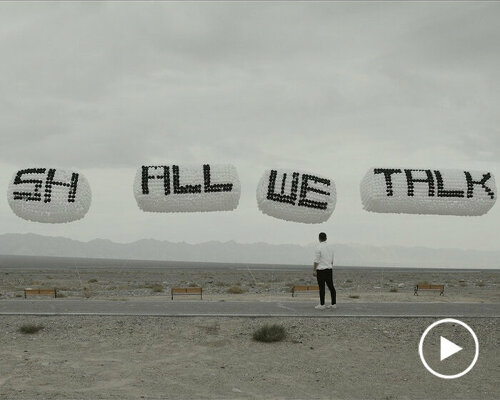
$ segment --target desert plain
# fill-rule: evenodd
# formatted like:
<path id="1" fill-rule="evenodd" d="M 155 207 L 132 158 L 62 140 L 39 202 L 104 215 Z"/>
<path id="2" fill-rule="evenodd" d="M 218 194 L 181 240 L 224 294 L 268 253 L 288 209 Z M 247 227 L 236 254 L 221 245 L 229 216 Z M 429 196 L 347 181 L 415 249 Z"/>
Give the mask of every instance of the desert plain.
<path id="1" fill-rule="evenodd" d="M 480 356 L 476 365 L 469 373 L 459 379 L 444 380 L 431 375 L 421 364 L 417 349 L 420 336 L 434 318 L 270 317 L 266 318 L 216 317 L 84 316 L 0 315 L 0 399 L 177 399 L 218 398 L 224 399 L 271 398 L 289 399 L 500 399 L 499 378 L 499 318 L 463 318 L 477 333 L 480 344 Z M 119 267 L 69 265 L 65 267 L 15 268 L 2 265 L 0 269 L 0 300 L 23 301 L 23 288 L 56 287 L 62 302 L 66 299 L 128 301 L 164 300 L 169 303 L 171 287 L 203 287 L 205 301 L 307 301 L 313 307 L 317 302 L 317 292 L 291 298 L 291 286 L 316 283 L 310 267 L 225 265 L 220 267 L 144 267 L 130 265 Z M 500 270 L 468 270 L 337 267 L 334 274 L 339 306 L 349 302 L 423 302 L 500 303 Z M 253 331 L 266 324 L 277 324 L 285 328 L 287 335 L 283 341 L 272 343 L 256 342 L 252 337 Z M 445 296 L 435 292 L 426 292 L 414 297 L 413 286 L 419 282 L 445 284 Z M 44 328 L 34 334 L 23 334 L 18 329 L 25 324 L 40 325 Z M 191 297 L 178 297 L 174 301 L 190 302 Z"/>

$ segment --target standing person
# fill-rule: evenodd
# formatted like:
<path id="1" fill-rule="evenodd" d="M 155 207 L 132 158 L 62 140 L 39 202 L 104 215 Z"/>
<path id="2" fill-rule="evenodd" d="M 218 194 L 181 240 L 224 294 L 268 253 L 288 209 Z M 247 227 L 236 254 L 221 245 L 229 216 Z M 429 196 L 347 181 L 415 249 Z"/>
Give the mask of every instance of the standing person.
<path id="1" fill-rule="evenodd" d="M 320 303 L 315 308 L 323 311 L 326 308 L 336 308 L 336 291 L 333 283 L 332 268 L 333 268 L 334 256 L 333 248 L 327 243 L 327 237 L 326 233 L 322 232 L 319 235 L 319 244 L 316 249 L 313 268 L 313 276 L 316 276 L 319 287 Z M 325 305 L 325 282 L 328 287 L 331 297 L 331 304 Z"/>

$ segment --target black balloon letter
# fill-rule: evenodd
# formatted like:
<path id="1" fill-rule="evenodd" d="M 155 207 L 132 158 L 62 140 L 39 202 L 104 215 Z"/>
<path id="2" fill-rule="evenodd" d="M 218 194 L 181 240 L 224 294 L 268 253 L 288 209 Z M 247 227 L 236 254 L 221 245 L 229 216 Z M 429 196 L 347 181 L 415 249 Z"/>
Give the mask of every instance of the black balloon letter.
<path id="1" fill-rule="evenodd" d="M 322 202 L 310 200 L 306 198 L 308 191 L 317 193 L 329 196 L 331 193 L 309 186 L 308 184 L 309 180 L 310 180 L 316 183 L 320 183 L 326 186 L 330 186 L 330 180 L 313 176 L 314 175 L 302 174 L 302 182 L 300 194 L 300 198 L 298 204 L 300 206 L 325 210 L 327 207 L 328 202 Z"/>
<path id="2" fill-rule="evenodd" d="M 407 177 L 408 196 L 414 196 L 414 183 L 417 182 L 427 183 L 429 188 L 428 191 L 428 196 L 433 198 L 434 194 L 435 186 L 433 176 L 431 170 L 413 169 L 405 169 L 406 179 Z M 427 177 L 426 179 L 417 179 L 412 177 L 412 171 L 422 171 L 426 173 Z"/>
<path id="3" fill-rule="evenodd" d="M 386 190 L 387 196 L 393 196 L 392 181 L 391 175 L 395 173 L 402 173 L 401 169 L 382 169 L 376 168 L 378 169 L 374 169 L 374 173 L 377 174 L 383 173 L 385 177 L 386 186 Z"/>
<path id="4" fill-rule="evenodd" d="M 491 174 L 489 172 L 483 175 L 482 179 L 479 181 L 474 181 L 471 175 L 468 171 L 464 171 L 467 181 L 468 188 L 467 191 L 467 198 L 473 198 L 474 186 L 477 184 L 482 186 L 491 199 L 494 199 L 495 195 L 491 188 L 487 187 L 485 183 L 491 178 Z"/>
<path id="5" fill-rule="evenodd" d="M 39 191 L 43 184 L 43 180 L 31 179 L 23 180 L 22 177 L 25 174 L 33 174 L 31 173 L 40 174 L 44 174 L 46 170 L 45 168 L 33 168 L 31 169 L 26 169 L 18 171 L 15 177 L 13 184 L 16 185 L 26 183 L 31 183 L 35 185 L 33 192 L 13 192 L 13 196 L 15 200 L 36 201 L 41 201 L 41 194 Z"/>
<path id="6" fill-rule="evenodd" d="M 297 194 L 299 177 L 299 173 L 293 172 L 291 191 L 289 195 L 285 195 L 285 186 L 287 175 L 286 173 L 283 174 L 281 186 L 281 194 L 275 193 L 276 180 L 277 176 L 277 170 L 271 170 L 269 178 L 267 197 L 268 201 L 269 200 L 275 201 L 283 203 L 288 203 L 294 205 L 297 198 Z"/>
<path id="7" fill-rule="evenodd" d="M 168 166 L 142 166 L 142 178 L 141 180 L 142 194 L 149 194 L 149 180 L 158 179 L 163 179 L 164 192 L 165 196 L 170 194 L 170 171 Z M 158 169 L 163 169 L 163 174 L 153 175 L 149 174 L 149 168 Z"/>
<path id="8" fill-rule="evenodd" d="M 233 187 L 233 183 L 217 184 L 211 184 L 211 180 L 210 165 L 206 164 L 204 166 L 203 164 L 204 180 L 204 192 L 231 192 Z"/>
<path id="9" fill-rule="evenodd" d="M 56 169 L 49 169 L 47 175 L 45 185 L 45 189 L 44 202 L 46 203 L 51 202 L 52 186 L 58 186 L 69 187 L 68 198 L 67 202 L 75 202 L 75 200 L 79 174 L 73 172 L 70 183 L 65 182 L 55 181 L 54 180 Z"/>

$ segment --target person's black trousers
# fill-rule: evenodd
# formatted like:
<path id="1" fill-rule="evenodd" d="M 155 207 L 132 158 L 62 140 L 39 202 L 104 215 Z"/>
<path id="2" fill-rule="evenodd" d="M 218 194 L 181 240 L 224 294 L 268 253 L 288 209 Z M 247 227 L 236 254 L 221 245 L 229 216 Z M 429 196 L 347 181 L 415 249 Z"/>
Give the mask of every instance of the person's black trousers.
<path id="1" fill-rule="evenodd" d="M 325 304 L 325 282 L 331 294 L 331 304 L 336 304 L 336 291 L 333 283 L 332 268 L 317 270 L 317 281 L 319 286 L 320 302 L 321 306 Z"/>

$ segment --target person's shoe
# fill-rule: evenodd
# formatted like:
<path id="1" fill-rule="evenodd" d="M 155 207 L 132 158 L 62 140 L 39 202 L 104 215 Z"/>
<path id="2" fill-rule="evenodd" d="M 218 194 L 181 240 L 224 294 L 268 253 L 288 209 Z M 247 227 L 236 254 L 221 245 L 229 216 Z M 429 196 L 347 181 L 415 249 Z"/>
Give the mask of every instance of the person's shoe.
<path id="1" fill-rule="evenodd" d="M 318 310 L 324 310 L 326 308 L 325 305 L 324 305 L 319 304 L 314 307 L 314 308 Z"/>
<path id="2" fill-rule="evenodd" d="M 335 309 L 337 308 L 336 304 L 329 304 L 325 306 L 327 307 L 325 308 L 331 309 Z"/>

